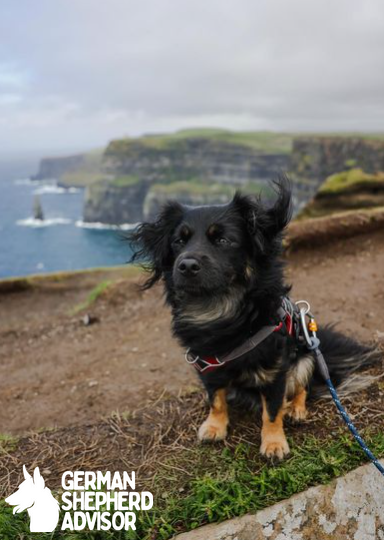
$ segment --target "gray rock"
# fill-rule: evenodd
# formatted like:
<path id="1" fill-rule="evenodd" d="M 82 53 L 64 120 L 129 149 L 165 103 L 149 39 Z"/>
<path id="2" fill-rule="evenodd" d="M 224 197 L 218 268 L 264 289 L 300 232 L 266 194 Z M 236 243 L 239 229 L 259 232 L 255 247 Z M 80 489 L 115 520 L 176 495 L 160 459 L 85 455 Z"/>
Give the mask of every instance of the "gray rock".
<path id="1" fill-rule="evenodd" d="M 217 525 L 209 525 L 188 533 L 176 536 L 176 540 L 332 540 L 384 540 L 384 479 L 372 464 L 361 467 L 341 478 L 336 479 L 328 485 L 315 487 L 256 513 L 227 521 Z"/>

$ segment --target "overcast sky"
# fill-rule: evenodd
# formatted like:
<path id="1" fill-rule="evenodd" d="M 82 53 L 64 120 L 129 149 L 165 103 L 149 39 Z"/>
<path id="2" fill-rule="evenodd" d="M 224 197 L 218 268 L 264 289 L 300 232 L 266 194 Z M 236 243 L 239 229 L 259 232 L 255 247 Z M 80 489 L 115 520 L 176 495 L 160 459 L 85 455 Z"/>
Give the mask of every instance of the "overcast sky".
<path id="1" fill-rule="evenodd" d="M 0 6 L 0 149 L 2 155 L 21 151 L 62 152 L 101 146 L 112 138 L 149 132 L 159 132 L 194 126 L 215 126 L 242 130 L 322 131 L 343 130 L 384 131 L 384 0 L 70 0 L 2 0 Z"/>

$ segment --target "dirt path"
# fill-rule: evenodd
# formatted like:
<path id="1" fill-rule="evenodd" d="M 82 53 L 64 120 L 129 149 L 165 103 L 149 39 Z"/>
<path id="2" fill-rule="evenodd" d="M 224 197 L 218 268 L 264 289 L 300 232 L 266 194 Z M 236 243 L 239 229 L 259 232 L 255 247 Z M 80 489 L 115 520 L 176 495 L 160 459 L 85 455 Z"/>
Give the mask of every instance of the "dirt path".
<path id="1" fill-rule="evenodd" d="M 0 295 L 0 433 L 24 433 L 30 430 L 90 423 L 117 411 L 124 412 L 144 404 L 151 395 L 165 391 L 173 394 L 197 384 L 195 375 L 183 360 L 183 352 L 171 337 L 169 312 L 163 305 L 160 287 L 144 294 L 137 290 L 138 275 L 129 270 L 118 269 L 111 271 L 83 273 L 56 280 L 38 280 L 37 285 L 20 291 Z M 288 255 L 287 279 L 294 284 L 293 298 L 308 298 L 321 323 L 339 321 L 340 329 L 365 341 L 377 339 L 384 331 L 384 230 L 370 230 L 369 234 L 360 234 L 351 238 L 331 241 L 315 249 L 303 248 Z M 105 280 L 113 282 L 93 305 L 77 314 L 73 314 L 74 307 L 84 301 L 91 290 Z M 99 320 L 88 327 L 81 320 L 85 312 Z"/>

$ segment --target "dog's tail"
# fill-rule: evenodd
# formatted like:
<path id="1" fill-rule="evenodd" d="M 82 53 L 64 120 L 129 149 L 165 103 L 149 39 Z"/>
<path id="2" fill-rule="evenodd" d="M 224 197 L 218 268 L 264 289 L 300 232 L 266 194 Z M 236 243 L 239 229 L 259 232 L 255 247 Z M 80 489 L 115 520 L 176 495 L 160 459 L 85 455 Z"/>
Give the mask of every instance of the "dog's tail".
<path id="1" fill-rule="evenodd" d="M 383 353 L 377 348 L 361 344 L 355 340 L 344 335 L 334 330 L 333 326 L 327 326 L 319 329 L 318 334 L 320 342 L 320 349 L 327 364 L 331 379 L 334 386 L 338 387 L 338 394 L 344 395 L 361 390 L 369 386 L 377 377 L 367 374 L 356 373 L 359 371 L 379 363 L 383 357 Z M 321 397 L 329 393 L 317 365 L 315 365 L 315 368 L 310 391 L 310 396 L 316 398 Z"/>

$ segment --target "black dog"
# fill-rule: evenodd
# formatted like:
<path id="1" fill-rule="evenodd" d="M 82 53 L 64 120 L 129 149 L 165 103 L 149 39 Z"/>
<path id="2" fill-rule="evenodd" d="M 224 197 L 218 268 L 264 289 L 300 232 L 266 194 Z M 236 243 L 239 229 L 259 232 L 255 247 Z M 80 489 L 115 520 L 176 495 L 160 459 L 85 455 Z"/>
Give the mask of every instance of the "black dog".
<path id="1" fill-rule="evenodd" d="M 306 417 L 306 399 L 309 393 L 318 392 L 322 380 L 312 355 L 291 334 L 286 321 L 282 324 L 279 309 L 290 288 L 283 282 L 282 234 L 291 217 L 291 196 L 289 184 L 283 177 L 276 183 L 278 195 L 275 205 L 268 210 L 258 198 L 237 194 L 229 204 L 194 208 L 171 202 L 165 205 L 156 222 L 141 224 L 131 237 L 134 252 L 133 259 L 151 261 L 151 274 L 143 288 L 149 288 L 162 278 L 165 285 L 166 299 L 172 310 L 174 334 L 185 348 L 190 349 L 189 359 L 199 358 L 200 377 L 208 393 L 211 409 L 208 417 L 199 429 L 199 440 L 218 440 L 226 438 L 228 423 L 227 401 L 262 403 L 261 453 L 269 457 L 283 458 L 290 450 L 282 427 L 285 413 L 299 421 Z M 338 385 L 359 367 L 373 362 L 376 358 L 375 352 L 328 328 L 318 330 L 318 334 L 333 382 Z M 250 337 L 267 326 L 275 325 L 275 330 L 250 351 L 246 346 Z M 217 362 L 239 346 L 241 356 L 216 367 Z"/>

